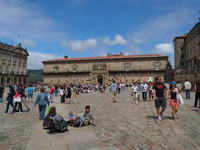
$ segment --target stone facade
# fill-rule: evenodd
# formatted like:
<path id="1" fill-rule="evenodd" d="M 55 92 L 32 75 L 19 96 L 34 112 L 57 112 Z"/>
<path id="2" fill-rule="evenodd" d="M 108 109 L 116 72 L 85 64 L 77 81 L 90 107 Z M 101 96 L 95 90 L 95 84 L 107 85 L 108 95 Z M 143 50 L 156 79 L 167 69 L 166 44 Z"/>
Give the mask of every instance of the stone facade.
<path id="1" fill-rule="evenodd" d="M 43 65 L 44 81 L 46 83 L 60 84 L 64 83 L 73 84 L 85 83 L 100 84 L 104 84 L 109 82 L 114 79 L 118 82 L 132 82 L 137 80 L 146 81 L 152 78 L 152 79 L 156 76 L 161 76 L 165 78 L 167 67 L 169 64 L 167 56 L 155 55 L 131 55 L 127 56 L 121 55 L 112 55 L 110 56 L 89 57 L 87 58 L 66 58 L 58 59 L 43 61 Z"/>
<path id="2" fill-rule="evenodd" d="M 28 55 L 29 55 L 27 51 L 21 47 L 21 45 L 16 46 L 12 46 L 4 43 L 0 43 L 0 84 L 6 86 L 4 85 L 13 84 L 17 84 L 19 83 L 26 84 L 27 78 L 27 59 Z"/>
<path id="3" fill-rule="evenodd" d="M 176 74 L 175 76 L 176 80 L 183 81 L 187 79 L 191 80 L 193 82 L 200 80 L 200 23 L 197 23 L 191 30 L 189 33 L 182 36 L 175 37 L 174 42 L 175 61 L 175 66 Z"/>

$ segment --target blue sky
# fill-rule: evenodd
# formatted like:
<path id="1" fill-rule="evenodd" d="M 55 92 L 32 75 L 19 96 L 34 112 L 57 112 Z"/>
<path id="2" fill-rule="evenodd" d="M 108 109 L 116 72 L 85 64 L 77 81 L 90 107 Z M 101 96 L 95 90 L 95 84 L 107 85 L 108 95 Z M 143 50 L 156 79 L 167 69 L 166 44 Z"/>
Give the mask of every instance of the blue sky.
<path id="1" fill-rule="evenodd" d="M 0 0 L 0 41 L 16 45 L 20 41 L 23 47 L 27 48 L 30 54 L 28 62 L 28 67 L 32 69 L 37 69 L 42 68 L 41 61 L 53 58 L 62 57 L 66 55 L 70 57 L 100 56 L 105 55 L 109 52 L 114 53 L 122 52 L 127 55 L 130 54 L 161 54 L 170 56 L 170 60 L 173 64 L 173 38 L 178 35 L 181 35 L 187 32 L 198 22 L 200 6 L 200 0 L 33 0 Z M 18 38 L 18 34 L 20 35 L 20 39 Z"/>

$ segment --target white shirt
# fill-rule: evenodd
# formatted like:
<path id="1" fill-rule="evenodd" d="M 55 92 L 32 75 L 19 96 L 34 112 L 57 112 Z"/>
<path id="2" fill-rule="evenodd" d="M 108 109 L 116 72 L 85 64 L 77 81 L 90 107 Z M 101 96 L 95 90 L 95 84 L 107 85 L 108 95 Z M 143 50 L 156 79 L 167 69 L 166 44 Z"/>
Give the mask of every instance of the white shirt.
<path id="1" fill-rule="evenodd" d="M 190 90 L 191 88 L 191 83 L 188 81 L 187 81 L 184 83 L 185 87 L 186 90 Z"/>
<path id="2" fill-rule="evenodd" d="M 139 87 L 137 85 L 134 85 L 132 86 L 133 92 L 139 92 Z"/>
<path id="3" fill-rule="evenodd" d="M 143 92 L 147 92 L 148 91 L 148 87 L 150 87 L 145 83 L 146 84 L 142 84 L 142 90 Z"/>

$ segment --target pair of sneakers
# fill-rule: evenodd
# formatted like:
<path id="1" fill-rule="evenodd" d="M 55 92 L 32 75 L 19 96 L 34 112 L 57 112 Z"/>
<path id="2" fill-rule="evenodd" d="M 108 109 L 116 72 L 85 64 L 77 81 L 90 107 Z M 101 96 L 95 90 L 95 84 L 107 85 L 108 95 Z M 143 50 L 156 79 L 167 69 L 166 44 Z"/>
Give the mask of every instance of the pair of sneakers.
<path id="1" fill-rule="evenodd" d="M 160 121 L 165 118 L 163 115 L 159 115 L 158 118 L 159 122 Z"/>

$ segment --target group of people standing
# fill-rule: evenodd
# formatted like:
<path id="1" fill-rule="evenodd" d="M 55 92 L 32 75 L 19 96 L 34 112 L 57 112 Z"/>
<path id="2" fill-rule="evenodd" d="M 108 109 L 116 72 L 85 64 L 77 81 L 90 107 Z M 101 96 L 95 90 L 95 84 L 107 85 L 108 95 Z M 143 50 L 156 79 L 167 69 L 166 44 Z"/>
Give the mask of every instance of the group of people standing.
<path id="1" fill-rule="evenodd" d="M 179 105 L 184 103 L 181 93 L 183 87 L 181 83 L 179 81 L 178 83 L 174 81 L 167 84 L 165 84 L 162 78 L 163 77 L 157 77 L 154 82 L 150 81 L 151 82 L 143 82 L 141 83 L 137 81 L 132 84 L 131 87 L 131 94 L 133 98 L 133 102 L 137 105 L 140 100 L 142 96 L 143 101 L 147 101 L 147 99 L 151 100 L 155 100 L 155 105 L 157 117 L 158 120 L 162 120 L 164 118 L 163 114 L 167 106 L 168 102 L 171 107 L 171 111 L 173 121 L 175 118 L 175 116 L 179 109 Z M 200 82 L 197 82 L 195 86 L 195 98 L 194 107 L 198 106 L 200 109 Z M 112 98 L 112 102 L 115 103 L 117 102 L 117 91 L 119 87 L 115 82 L 114 80 L 110 87 L 110 91 L 111 91 L 113 96 Z M 190 93 L 192 86 L 191 84 L 187 79 L 184 83 L 185 95 L 185 99 L 191 99 L 190 94 Z M 198 105 L 199 102 L 199 106 Z"/>
<path id="2" fill-rule="evenodd" d="M 9 86 L 6 99 L 7 101 L 7 103 L 5 113 L 8 113 L 10 107 L 10 105 L 13 109 L 11 113 L 22 112 L 24 112 L 22 105 L 23 104 L 26 108 L 27 110 L 25 111 L 29 111 L 29 108 L 27 104 L 26 105 L 26 101 L 27 95 L 29 99 L 31 99 L 33 92 L 33 90 L 31 95 L 30 92 L 30 91 L 27 87 L 28 93 L 29 94 L 26 94 L 26 90 L 24 89 L 27 89 L 20 84 L 16 86 L 10 85 Z"/>

